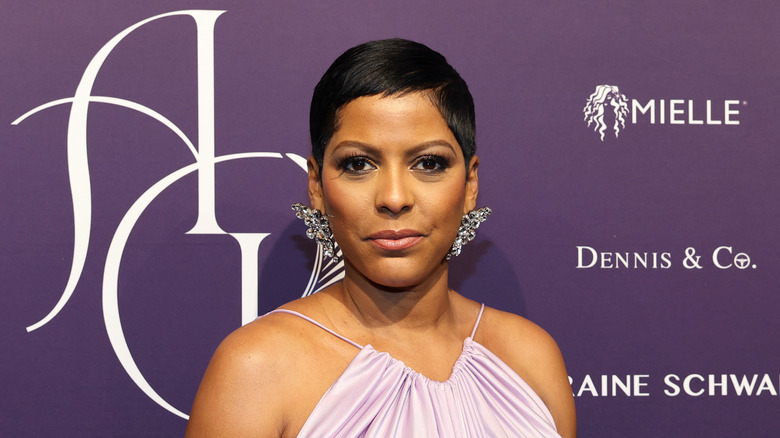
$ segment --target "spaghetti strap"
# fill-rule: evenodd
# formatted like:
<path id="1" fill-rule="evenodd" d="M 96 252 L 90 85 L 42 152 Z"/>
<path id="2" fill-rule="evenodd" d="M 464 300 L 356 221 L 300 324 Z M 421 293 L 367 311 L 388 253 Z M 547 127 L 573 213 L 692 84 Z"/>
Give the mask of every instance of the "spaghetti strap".
<path id="1" fill-rule="evenodd" d="M 309 317 L 298 312 L 286 309 L 275 309 L 265 314 L 264 316 L 273 313 L 287 313 L 301 318 L 317 326 L 338 338 L 362 350 L 365 347 L 339 334 L 331 329 L 327 327 L 315 320 Z"/>
<path id="2" fill-rule="evenodd" d="M 470 336 L 473 339 L 481 320 L 485 306 L 484 303 L 482 303 L 478 316 Z"/>

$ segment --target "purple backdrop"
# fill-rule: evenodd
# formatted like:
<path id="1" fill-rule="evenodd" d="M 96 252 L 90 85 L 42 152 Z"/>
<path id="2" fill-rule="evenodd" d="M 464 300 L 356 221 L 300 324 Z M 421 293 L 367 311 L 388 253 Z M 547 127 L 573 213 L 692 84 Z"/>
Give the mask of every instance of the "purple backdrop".
<path id="1" fill-rule="evenodd" d="M 469 83 L 477 105 L 481 204 L 495 209 L 475 240 L 453 263 L 453 287 L 470 297 L 525 316 L 547 329 L 560 343 L 572 378 L 581 436 L 772 436 L 780 427 L 780 351 L 778 310 L 780 153 L 777 148 L 780 86 L 780 7 L 771 2 L 549 2 L 525 5 L 510 2 L 317 2 L 162 1 L 108 2 L 90 0 L 71 4 L 4 1 L 0 18 L 0 191 L 2 198 L 0 268 L 0 389 L 0 433 L 4 436 L 180 436 L 203 370 L 218 342 L 257 310 L 262 313 L 304 293 L 316 264 L 314 248 L 288 206 L 306 200 L 305 175 L 296 159 L 308 156 L 308 104 L 313 86 L 332 60 L 346 48 L 366 40 L 398 36 L 418 40 L 445 54 Z M 155 19 L 110 42 L 121 32 L 152 17 L 195 7 L 202 9 Z M 590 127 L 584 107 L 592 93 L 595 99 Z"/>

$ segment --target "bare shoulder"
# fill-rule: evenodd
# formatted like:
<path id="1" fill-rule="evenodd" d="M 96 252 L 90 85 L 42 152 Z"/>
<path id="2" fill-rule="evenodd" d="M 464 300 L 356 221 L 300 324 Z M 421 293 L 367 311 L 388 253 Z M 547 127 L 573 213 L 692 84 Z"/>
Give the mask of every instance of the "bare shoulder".
<path id="1" fill-rule="evenodd" d="M 330 347 L 330 337 L 322 336 L 322 331 L 306 321 L 288 314 L 276 313 L 267 315 L 238 329 L 223 340 L 213 355 L 197 393 L 187 431 L 187 437 L 213 436 L 241 437 L 246 436 L 269 437 L 288 436 L 291 428 L 300 427 L 320 397 L 344 366 L 338 355 L 331 355 L 333 362 L 322 363 L 323 352 Z"/>
<path id="2" fill-rule="evenodd" d="M 542 328 L 529 320 L 518 315 L 486 307 L 480 327 L 480 331 L 484 338 L 478 340 L 504 360 L 509 360 L 523 367 L 534 364 L 551 362 L 555 362 L 560 356 L 560 351 L 554 339 Z M 534 373 L 538 367 L 532 366 Z"/>
<path id="3" fill-rule="evenodd" d="M 552 414 L 559 432 L 565 438 L 576 436 L 576 426 L 574 402 L 563 357 L 555 340 L 543 329 L 526 318 L 510 313 L 487 307 L 475 339 L 495 354 L 523 378 L 534 390 L 544 402 Z"/>
<path id="4" fill-rule="evenodd" d="M 284 408 L 288 402 L 284 396 L 290 392 L 279 391 L 292 381 L 289 374 L 295 367 L 290 352 L 290 342 L 295 342 L 293 332 L 285 327 L 286 321 L 272 314 L 238 329 L 223 340 L 213 355 L 199 388 L 194 402 L 186 437 L 211 436 L 281 436 L 285 425 Z"/>

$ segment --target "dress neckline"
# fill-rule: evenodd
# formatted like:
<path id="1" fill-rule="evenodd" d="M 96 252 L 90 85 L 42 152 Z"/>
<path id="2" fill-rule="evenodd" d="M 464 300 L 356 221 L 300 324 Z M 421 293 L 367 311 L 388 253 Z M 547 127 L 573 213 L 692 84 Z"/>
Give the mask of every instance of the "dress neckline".
<path id="1" fill-rule="evenodd" d="M 371 344 L 366 344 L 350 362 L 347 369 L 355 362 L 366 355 L 370 355 L 374 358 L 379 357 L 381 358 L 386 357 L 390 366 L 401 367 L 408 376 L 413 379 L 419 379 L 428 384 L 434 385 L 447 386 L 453 384 L 453 379 L 463 366 L 473 355 L 474 344 L 482 346 L 470 336 L 463 340 L 462 350 L 450 370 L 450 374 L 446 380 L 439 380 L 431 378 L 421 372 L 410 367 L 402 360 L 395 358 L 388 352 L 376 350 Z"/>
<path id="2" fill-rule="evenodd" d="M 296 311 L 281 308 L 270 311 L 263 316 L 273 313 L 285 313 L 293 315 L 303 319 L 315 325 L 336 337 L 354 346 L 360 350 L 353 358 L 347 368 L 347 369 L 360 357 L 369 354 L 375 357 L 386 357 L 391 363 L 394 366 L 403 368 L 410 377 L 422 379 L 425 382 L 430 384 L 447 385 L 451 383 L 453 377 L 463 364 L 473 353 L 473 344 L 482 345 L 473 340 L 482 318 L 485 307 L 485 303 L 482 303 L 478 314 L 470 335 L 463 340 L 461 352 L 454 363 L 449 376 L 446 380 L 438 380 L 430 378 L 418 371 L 410 367 L 403 361 L 394 357 L 388 352 L 376 350 L 371 344 L 362 345 L 342 335 L 314 319 Z"/>

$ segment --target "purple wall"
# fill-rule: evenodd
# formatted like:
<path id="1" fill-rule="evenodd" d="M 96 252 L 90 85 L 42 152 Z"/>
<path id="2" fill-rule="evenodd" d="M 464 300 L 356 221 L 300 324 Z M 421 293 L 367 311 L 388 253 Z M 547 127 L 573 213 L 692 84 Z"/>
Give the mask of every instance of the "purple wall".
<path id="1" fill-rule="evenodd" d="M 770 436 L 780 428 L 779 235 L 780 43 L 780 6 L 768 2 L 549 2 L 529 6 L 510 2 L 343 2 L 325 7 L 318 2 L 197 2 L 203 10 L 156 19 L 111 42 L 120 32 L 156 15 L 193 8 L 192 1 L 101 2 L 89 0 L 74 5 L 7 2 L 0 17 L 0 187 L 2 247 L 0 251 L 0 433 L 4 436 L 180 436 L 187 423 L 173 412 L 187 413 L 211 353 L 225 335 L 253 314 L 252 289 L 261 314 L 304 293 L 315 265 L 315 250 L 288 205 L 306 200 L 305 175 L 295 160 L 308 155 L 308 104 L 313 86 L 332 60 L 346 48 L 366 40 L 398 36 L 418 40 L 445 54 L 469 83 L 477 105 L 481 204 L 495 209 L 477 237 L 453 263 L 453 287 L 470 297 L 525 316 L 547 329 L 560 342 L 573 383 L 581 436 Z M 586 101 L 599 85 L 613 85 L 603 103 L 604 138 L 584 121 Z M 71 98 L 12 123 L 42 104 Z"/>

